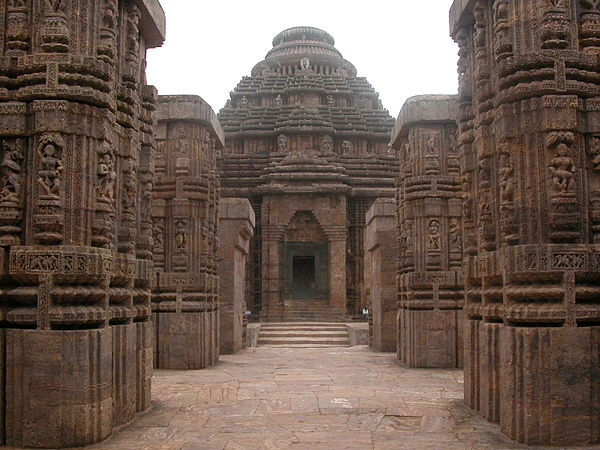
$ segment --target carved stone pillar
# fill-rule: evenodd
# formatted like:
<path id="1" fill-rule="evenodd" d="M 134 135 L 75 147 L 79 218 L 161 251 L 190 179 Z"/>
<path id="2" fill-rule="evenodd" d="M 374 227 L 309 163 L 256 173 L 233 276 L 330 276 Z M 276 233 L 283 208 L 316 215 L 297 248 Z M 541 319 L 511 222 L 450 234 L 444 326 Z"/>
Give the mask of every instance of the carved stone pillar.
<path id="1" fill-rule="evenodd" d="M 477 83 L 462 91 L 459 124 L 462 167 L 465 214 L 478 230 L 476 250 L 466 244 L 465 265 L 467 324 L 465 330 L 465 402 L 491 421 L 499 421 L 503 432 L 510 438 L 529 445 L 575 446 L 600 442 L 600 400 L 595 386 L 600 366 L 596 349 L 600 322 L 600 308 L 595 300 L 600 292 L 598 235 L 598 136 L 600 132 L 598 81 L 588 77 L 597 72 L 599 2 L 595 1 L 536 0 L 529 9 L 516 0 L 463 2 L 456 0 L 450 12 L 451 32 L 461 47 L 460 73 L 476 77 L 478 52 L 491 54 L 491 42 L 501 42 L 503 51 L 485 59 L 493 81 L 487 89 Z M 479 42 L 481 50 L 469 46 L 483 32 L 492 38 Z M 464 240 L 473 238 L 469 227 L 465 226 Z M 491 11 L 494 21 L 480 20 Z"/>
<path id="2" fill-rule="evenodd" d="M 246 294 L 246 286 L 247 260 L 251 238 L 254 232 L 255 222 L 255 216 L 248 200 L 244 199 L 227 198 L 221 200 L 219 206 L 219 225 L 218 238 L 219 242 L 218 259 L 218 271 L 221 285 L 220 292 L 220 348 L 222 354 L 231 354 L 240 351 L 243 347 L 243 329 L 244 315 L 247 310 Z"/>
<path id="3" fill-rule="evenodd" d="M 371 345 L 374 350 L 384 352 L 396 352 L 396 319 L 397 315 L 396 264 L 398 255 L 396 217 L 396 202 L 392 199 L 377 199 L 366 215 L 365 254 L 365 282 L 369 295 L 370 300 L 369 313 L 372 324 L 372 341 Z"/>
<path id="4" fill-rule="evenodd" d="M 218 218 L 218 185 L 215 155 L 216 149 L 223 147 L 223 132 L 211 107 L 198 96 L 160 96 L 158 106 L 158 125 L 156 134 L 158 148 L 153 190 L 154 205 L 152 213 L 154 236 L 154 255 L 156 267 L 152 304 L 156 338 L 155 367 L 166 369 L 200 369 L 217 363 L 219 354 L 218 332 L 219 286 L 217 271 L 217 243 L 216 226 Z"/>
<path id="5" fill-rule="evenodd" d="M 409 99 L 402 109 L 392 135 L 392 146 L 399 150 L 402 170 L 398 183 L 399 262 L 398 269 L 398 358 L 406 365 L 412 367 L 462 367 L 462 332 L 463 282 L 461 266 L 463 248 L 459 170 L 459 155 L 456 143 L 456 130 L 457 98 L 452 96 L 421 96 Z"/>
<path id="6" fill-rule="evenodd" d="M 121 246 L 120 225 L 126 220 L 140 224 L 142 216 L 139 207 L 139 173 L 152 168 L 153 134 L 139 123 L 151 124 L 155 90 L 145 85 L 144 71 L 146 50 L 163 44 L 164 18 L 158 1 L 105 0 L 95 1 L 26 0 L 6 2 L 0 9 L 8 26 L 0 32 L 0 90 L 4 93 L 0 102 L 0 255 L 0 303 L 3 313 L 0 347 L 2 358 L 0 403 L 0 441 L 10 446 L 58 448 L 88 445 L 109 437 L 114 427 L 131 421 L 137 412 L 150 407 L 150 330 L 150 259 L 130 251 L 133 233 L 126 235 Z M 123 67 L 119 50 L 126 37 L 118 24 L 124 23 L 134 7 L 139 21 L 131 40 L 137 44 L 139 69 L 126 96 L 116 75 Z M 110 44 L 112 51 L 100 50 Z"/>

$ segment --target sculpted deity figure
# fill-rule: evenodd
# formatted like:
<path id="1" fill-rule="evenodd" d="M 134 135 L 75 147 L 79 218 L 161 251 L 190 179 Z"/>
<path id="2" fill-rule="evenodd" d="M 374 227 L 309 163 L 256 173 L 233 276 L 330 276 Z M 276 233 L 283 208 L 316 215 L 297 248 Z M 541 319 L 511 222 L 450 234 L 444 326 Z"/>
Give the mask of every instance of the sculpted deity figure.
<path id="1" fill-rule="evenodd" d="M 352 145 L 353 144 L 349 141 L 346 140 L 342 142 L 342 154 L 351 154 L 353 149 Z"/>
<path id="2" fill-rule="evenodd" d="M 305 57 L 301 59 L 301 66 L 302 70 L 306 70 L 309 69 L 310 65 L 310 62 L 309 58 Z"/>
<path id="3" fill-rule="evenodd" d="M 466 220 L 471 220 L 473 215 L 473 208 L 472 185 L 472 176 L 470 172 L 467 172 L 462 178 L 462 189 L 463 209 L 463 213 Z"/>
<path id="4" fill-rule="evenodd" d="M 128 162 L 124 171 L 125 175 L 124 193 L 123 202 L 123 209 L 129 212 L 135 211 L 136 202 L 137 190 L 138 187 L 137 182 L 137 169 L 134 160 L 130 159 Z"/>
<path id="5" fill-rule="evenodd" d="M 461 231 L 458 219 L 453 217 L 450 222 L 450 249 L 458 251 L 462 251 L 462 244 Z"/>
<path id="6" fill-rule="evenodd" d="M 114 158 L 109 144 L 105 143 L 102 147 L 99 153 L 100 157 L 98 163 L 97 173 L 99 182 L 97 188 L 97 194 L 98 198 L 112 203 L 114 199 L 114 187 L 117 176 L 114 165 Z"/>
<path id="7" fill-rule="evenodd" d="M 4 150 L 5 150 L 1 164 L 2 186 L 0 193 L 0 199 L 2 203 L 13 203 L 20 204 L 21 202 L 20 196 L 21 196 L 23 180 L 22 168 L 23 156 L 22 152 L 16 148 L 11 149 L 5 146 Z"/>
<path id="8" fill-rule="evenodd" d="M 282 134 L 280 135 L 279 135 L 277 139 L 278 149 L 279 152 L 286 152 L 288 149 L 288 139 L 286 135 Z"/>
<path id="9" fill-rule="evenodd" d="M 283 100 L 281 96 L 282 95 L 278 95 L 275 100 L 276 107 L 280 107 L 279 108 L 283 106 Z"/>
<path id="10" fill-rule="evenodd" d="M 428 225 L 427 248 L 429 250 L 438 251 L 441 249 L 440 242 L 440 223 L 436 220 L 431 220 Z"/>
<path id="11" fill-rule="evenodd" d="M 40 167 L 38 183 L 44 190 L 47 195 L 57 197 L 59 196 L 61 183 L 61 175 L 63 168 L 61 157 L 62 146 L 62 141 L 60 137 L 51 135 L 47 135 L 41 139 L 38 151 L 40 155 Z"/>
<path id="12" fill-rule="evenodd" d="M 239 104 L 241 108 L 248 108 L 249 104 L 248 98 L 245 96 L 243 96 L 240 100 Z"/>
<path id="13" fill-rule="evenodd" d="M 556 156 L 552 159 L 548 168 L 551 176 L 553 185 L 555 190 L 560 193 L 570 193 L 575 192 L 575 165 L 573 159 L 568 156 L 569 152 L 569 147 L 564 143 L 560 143 L 556 148 Z"/>
<path id="14" fill-rule="evenodd" d="M 326 104 L 331 107 L 336 105 L 336 103 L 335 99 L 333 95 L 329 94 L 326 98 Z"/>
<path id="15" fill-rule="evenodd" d="M 323 153 L 332 153 L 333 151 L 333 140 L 331 136 L 325 136 L 322 141 L 322 149 Z"/>
<path id="16" fill-rule="evenodd" d="M 176 249 L 181 250 L 185 250 L 187 241 L 186 232 L 187 224 L 185 220 L 181 220 L 176 223 L 175 245 Z"/>
<path id="17" fill-rule="evenodd" d="M 514 198 L 515 183 L 514 176 L 514 168 L 513 168 L 510 154 L 505 154 L 500 155 L 500 190 L 501 198 L 502 202 L 512 202 Z"/>
<path id="18" fill-rule="evenodd" d="M 155 251 L 164 249 L 164 223 L 163 218 L 156 218 L 153 222 L 153 231 L 154 249 Z"/>
<path id="19" fill-rule="evenodd" d="M 137 58 L 139 51 L 139 28 L 140 12 L 137 6 L 132 4 L 130 8 L 129 13 L 127 17 L 127 32 L 126 39 L 127 51 L 130 57 Z"/>

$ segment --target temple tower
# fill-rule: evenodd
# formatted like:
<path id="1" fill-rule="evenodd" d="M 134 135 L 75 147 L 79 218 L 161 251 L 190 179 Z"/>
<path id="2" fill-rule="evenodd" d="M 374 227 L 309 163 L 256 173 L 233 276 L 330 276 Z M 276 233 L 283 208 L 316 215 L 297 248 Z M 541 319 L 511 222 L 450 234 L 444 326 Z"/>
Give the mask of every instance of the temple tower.
<path id="1" fill-rule="evenodd" d="M 150 296 L 152 231 L 150 208 L 154 145 L 152 131 L 156 92 L 145 80 L 146 49 L 162 45 L 166 21 L 158 0 L 72 0 L 24 0 L 1 2 L 0 15 L 6 25 L 0 32 L 0 167 L 0 302 L 2 314 L 0 349 L 2 353 L 0 415 L 0 439 L 10 446 L 59 448 L 88 445 L 110 436 L 114 427 L 134 420 L 136 412 L 149 408 L 152 352 Z"/>
<path id="2" fill-rule="evenodd" d="M 459 45 L 459 112 L 458 116 L 463 195 L 466 306 L 465 347 L 465 402 L 491 421 L 499 421 L 504 434 L 525 444 L 568 446 L 599 442 L 600 400 L 597 387 L 600 364 L 597 347 L 600 336 L 600 277 L 599 218 L 600 90 L 598 56 L 600 52 L 599 9 L 598 1 L 539 0 L 528 2 L 512 0 L 455 1 L 450 13 L 451 33 Z"/>
<path id="3" fill-rule="evenodd" d="M 219 281 L 217 273 L 217 261 L 218 183 L 216 169 L 216 150 L 223 148 L 223 131 L 212 109 L 202 98 L 195 96 L 159 96 L 156 133 L 157 143 L 152 216 L 154 236 L 153 256 L 155 265 L 152 306 L 155 329 L 154 367 L 166 369 L 201 369 L 217 363 L 219 358 L 218 324 L 219 304 Z"/>
<path id="4" fill-rule="evenodd" d="M 397 159 L 389 153 L 388 145 L 393 121 L 366 79 L 357 76 L 356 68 L 341 56 L 332 37 L 324 31 L 309 27 L 295 27 L 277 34 L 265 60 L 255 66 L 250 77 L 244 77 L 219 115 L 225 131 L 225 149 L 218 161 L 223 197 L 244 197 L 249 199 L 256 214 L 256 231 L 251 243 L 249 307 L 255 318 L 262 316 L 266 320 L 343 320 L 358 313 L 363 306 L 364 238 L 366 212 L 377 197 L 394 197 L 394 178 L 397 172 Z"/>

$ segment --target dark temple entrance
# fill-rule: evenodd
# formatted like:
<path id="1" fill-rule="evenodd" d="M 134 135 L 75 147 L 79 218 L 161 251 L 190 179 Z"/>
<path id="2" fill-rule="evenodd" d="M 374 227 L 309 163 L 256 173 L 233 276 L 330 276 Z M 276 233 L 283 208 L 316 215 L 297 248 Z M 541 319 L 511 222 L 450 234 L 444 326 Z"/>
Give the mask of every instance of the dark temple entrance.
<path id="1" fill-rule="evenodd" d="M 283 285 L 284 291 L 282 296 L 286 299 L 292 299 L 307 300 L 311 299 L 320 300 L 325 300 L 329 298 L 329 247 L 327 242 L 315 243 L 297 243 L 283 242 L 281 248 L 281 265 L 282 277 L 285 281 Z"/>
<path id="2" fill-rule="evenodd" d="M 295 256 L 293 259 L 293 269 L 292 292 L 294 297 L 298 299 L 310 299 L 315 298 L 315 276 L 316 272 L 315 267 L 315 256 Z"/>

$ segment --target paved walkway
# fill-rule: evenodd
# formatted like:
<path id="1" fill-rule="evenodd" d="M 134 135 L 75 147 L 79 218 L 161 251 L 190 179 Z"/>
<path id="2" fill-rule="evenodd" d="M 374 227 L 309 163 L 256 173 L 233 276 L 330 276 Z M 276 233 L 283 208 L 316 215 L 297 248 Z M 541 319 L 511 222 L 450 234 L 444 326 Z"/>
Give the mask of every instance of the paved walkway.
<path id="1" fill-rule="evenodd" d="M 305 349 L 297 348 L 289 349 L 261 347 L 249 349 L 232 356 L 223 356 L 221 364 L 209 370 L 180 372 L 157 370 L 153 380 L 153 409 L 103 443 L 92 447 L 100 449 L 432 449 L 493 449 L 526 448 L 510 442 L 501 435 L 497 426 L 490 425 L 469 411 L 462 403 L 462 370 L 415 370 L 402 368 L 392 354 L 378 354 L 363 346 L 347 348 Z"/>

